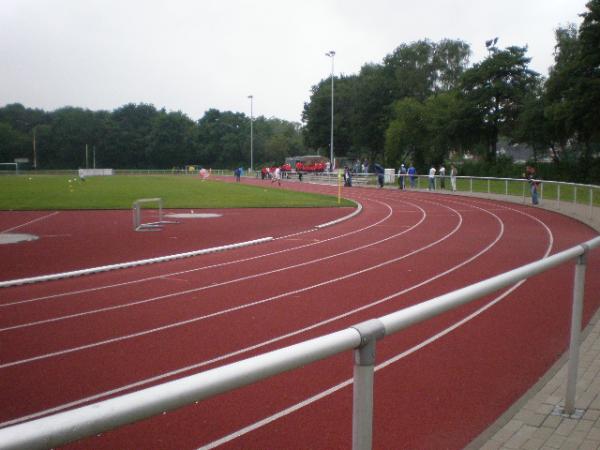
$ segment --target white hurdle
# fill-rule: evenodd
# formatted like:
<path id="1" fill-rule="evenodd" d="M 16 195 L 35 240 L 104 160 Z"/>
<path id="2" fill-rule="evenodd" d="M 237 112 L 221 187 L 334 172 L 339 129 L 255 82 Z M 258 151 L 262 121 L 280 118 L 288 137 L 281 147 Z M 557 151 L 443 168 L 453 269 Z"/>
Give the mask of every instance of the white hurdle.
<path id="1" fill-rule="evenodd" d="M 161 231 L 163 224 L 179 223 L 175 221 L 167 221 L 163 220 L 163 203 L 162 198 L 147 198 L 134 201 L 132 209 L 133 209 L 133 223 L 134 231 Z M 150 222 L 142 223 L 142 213 L 141 215 L 142 204 L 146 204 L 148 203 L 156 203 L 158 206 L 158 221 L 154 222 Z"/>

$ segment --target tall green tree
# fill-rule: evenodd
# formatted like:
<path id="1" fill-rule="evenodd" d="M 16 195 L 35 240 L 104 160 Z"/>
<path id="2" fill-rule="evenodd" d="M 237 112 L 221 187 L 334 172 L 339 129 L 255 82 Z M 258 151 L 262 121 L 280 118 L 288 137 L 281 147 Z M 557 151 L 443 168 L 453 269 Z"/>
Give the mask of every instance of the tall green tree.
<path id="1" fill-rule="evenodd" d="M 195 138 L 195 124 L 189 117 L 180 112 L 170 112 L 160 111 L 158 115 L 154 119 L 145 158 L 153 168 L 166 169 L 174 167 L 180 167 L 194 162 L 196 141 Z"/>
<path id="2" fill-rule="evenodd" d="M 484 150 L 483 155 L 487 161 L 494 162 L 497 155 L 497 144 L 500 134 L 511 136 L 522 108 L 523 102 L 528 93 L 537 82 L 539 75 L 528 67 L 530 60 L 526 55 L 527 48 L 512 46 L 502 50 L 495 47 L 489 47 L 490 53 L 481 63 L 476 64 L 465 72 L 462 77 L 460 87 L 463 101 L 465 105 L 464 113 L 473 118 L 476 126 L 472 131 Z"/>
<path id="3" fill-rule="evenodd" d="M 148 158 L 148 148 L 150 144 L 150 137 L 154 126 L 154 122 L 160 113 L 152 104 L 136 104 L 130 103 L 113 111 L 106 124 L 107 130 L 103 151 L 98 153 L 103 166 L 108 167 L 137 168 L 152 168 L 152 163 Z"/>
<path id="4" fill-rule="evenodd" d="M 406 163 L 411 160 L 417 167 L 422 169 L 425 165 L 429 144 L 426 119 L 425 107 L 423 103 L 413 98 L 407 98 L 394 103 L 393 119 L 388 126 L 386 133 L 385 148 L 385 158 L 386 164 L 396 167 L 402 163 Z"/>

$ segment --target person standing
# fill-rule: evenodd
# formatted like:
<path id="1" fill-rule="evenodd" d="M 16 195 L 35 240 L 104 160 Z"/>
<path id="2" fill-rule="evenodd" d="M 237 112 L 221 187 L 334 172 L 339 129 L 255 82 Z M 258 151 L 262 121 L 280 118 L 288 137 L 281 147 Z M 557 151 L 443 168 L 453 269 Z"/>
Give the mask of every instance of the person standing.
<path id="1" fill-rule="evenodd" d="M 408 173 L 410 184 L 411 189 L 414 189 L 416 186 L 416 171 L 415 167 L 411 164 L 409 164 Z"/>
<path id="2" fill-rule="evenodd" d="M 381 165 L 376 163 L 375 165 L 374 163 L 374 170 L 377 175 L 377 177 L 379 188 L 383 188 L 384 184 L 384 169 Z"/>
<path id="3" fill-rule="evenodd" d="M 456 184 L 457 170 L 454 164 L 451 164 L 450 173 L 450 178 L 452 191 L 456 191 Z"/>
<path id="4" fill-rule="evenodd" d="M 429 184 L 428 188 L 430 191 L 435 190 L 435 180 L 436 170 L 434 166 L 432 165 L 429 171 L 428 180 L 429 180 Z"/>
<path id="5" fill-rule="evenodd" d="M 273 174 L 273 179 L 272 177 L 271 183 L 277 181 L 278 185 L 281 186 L 281 169 L 278 167 L 276 167 Z"/>
<path id="6" fill-rule="evenodd" d="M 538 194 L 538 186 L 540 185 L 540 181 L 536 177 L 536 172 L 534 167 L 530 166 L 526 166 L 526 172 L 522 175 L 526 178 L 530 185 L 530 189 L 532 202 L 533 205 L 539 205 Z"/>
<path id="7" fill-rule="evenodd" d="M 446 170 L 444 166 L 445 165 L 441 165 L 439 169 L 440 184 L 440 188 L 443 189 L 445 189 L 445 178 Z"/>
<path id="8" fill-rule="evenodd" d="M 352 187 L 352 179 L 351 172 L 348 166 L 345 166 L 344 171 L 344 186 L 348 187 Z"/>
<path id="9" fill-rule="evenodd" d="M 400 190 L 401 189 L 405 189 L 405 179 L 407 172 L 406 168 L 404 164 L 401 164 L 399 171 L 398 170 L 399 176 L 398 181 Z"/>

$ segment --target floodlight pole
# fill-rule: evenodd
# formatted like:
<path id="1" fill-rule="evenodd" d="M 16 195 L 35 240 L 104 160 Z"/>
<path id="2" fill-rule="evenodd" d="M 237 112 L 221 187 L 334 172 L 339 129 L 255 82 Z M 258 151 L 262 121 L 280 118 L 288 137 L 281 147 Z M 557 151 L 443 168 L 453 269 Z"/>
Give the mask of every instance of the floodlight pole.
<path id="1" fill-rule="evenodd" d="M 331 119 L 330 142 L 330 170 L 334 170 L 334 61 L 335 51 L 331 50 L 325 55 L 331 58 L 331 111 Z"/>
<path id="2" fill-rule="evenodd" d="M 34 126 L 33 131 L 33 166 L 34 170 L 37 169 L 37 160 L 36 141 L 36 130 L 37 126 Z"/>
<path id="3" fill-rule="evenodd" d="M 250 100 L 250 171 L 253 172 L 253 95 L 247 95 Z"/>

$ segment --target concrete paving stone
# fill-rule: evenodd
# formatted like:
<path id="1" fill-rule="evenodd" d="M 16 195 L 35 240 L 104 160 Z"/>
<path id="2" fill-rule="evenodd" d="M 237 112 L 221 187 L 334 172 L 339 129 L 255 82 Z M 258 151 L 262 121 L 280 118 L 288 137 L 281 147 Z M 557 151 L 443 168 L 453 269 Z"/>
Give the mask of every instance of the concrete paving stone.
<path id="1" fill-rule="evenodd" d="M 489 440 L 479 449 L 482 450 L 498 450 L 502 448 L 503 444 L 504 443 L 497 441 L 493 440 Z"/>
<path id="2" fill-rule="evenodd" d="M 585 413 L 583 419 L 586 420 L 594 421 L 598 420 L 599 417 L 600 419 L 600 410 L 596 409 L 588 408 Z"/>
<path id="3" fill-rule="evenodd" d="M 526 443 L 522 445 L 521 449 L 526 450 L 540 450 L 543 446 L 545 442 L 545 439 L 535 438 L 531 438 Z"/>
<path id="4" fill-rule="evenodd" d="M 596 441 L 586 440 L 580 445 L 579 450 L 598 450 L 600 447 L 600 441 Z"/>
<path id="5" fill-rule="evenodd" d="M 543 424 L 544 427 L 548 427 L 550 428 L 557 429 L 562 421 L 562 417 L 558 416 L 552 416 L 552 415 L 547 417 Z"/>
<path id="6" fill-rule="evenodd" d="M 575 428 L 577 424 L 577 421 L 572 419 L 564 419 L 561 423 L 556 430 L 556 434 L 563 436 L 569 436 L 570 434 Z"/>
<path id="7" fill-rule="evenodd" d="M 545 446 L 547 447 L 555 449 L 560 449 L 563 443 L 565 442 L 566 438 L 561 436 L 553 435 L 546 441 Z"/>
<path id="8" fill-rule="evenodd" d="M 560 450 L 577 450 L 579 447 L 582 441 L 580 441 L 572 439 L 566 439 L 564 443 L 561 445 Z"/>
<path id="9" fill-rule="evenodd" d="M 579 431 L 575 430 L 568 436 L 567 440 L 574 440 L 578 442 L 579 443 L 583 442 L 586 438 L 588 434 L 588 431 Z"/>
<path id="10" fill-rule="evenodd" d="M 590 420 L 586 420 L 584 417 L 583 419 L 579 420 L 575 428 L 575 431 L 583 431 L 587 433 L 591 430 L 594 424 L 594 422 Z"/>
<path id="11" fill-rule="evenodd" d="M 597 396 L 594 400 L 590 405 L 590 409 L 593 409 L 600 410 L 600 396 Z"/>
<path id="12" fill-rule="evenodd" d="M 538 427 L 543 423 L 547 416 L 548 415 L 542 414 L 538 414 L 534 412 L 530 411 L 520 411 L 515 415 L 514 419 L 522 421 L 526 425 Z"/>
<path id="13" fill-rule="evenodd" d="M 526 410 L 534 412 L 537 408 L 539 404 L 539 400 L 535 397 L 526 402 L 524 406 L 523 404 L 522 410 Z"/>
<path id="14" fill-rule="evenodd" d="M 512 431 L 517 431 L 524 425 L 523 421 L 515 418 L 511 420 L 501 428 Z"/>
<path id="15" fill-rule="evenodd" d="M 592 429 L 591 429 L 586 437 L 586 439 L 600 441 L 600 423 L 599 425 L 597 421 Z"/>
<path id="16" fill-rule="evenodd" d="M 536 428 L 528 425 L 523 425 L 503 446 L 514 449 L 519 449 L 532 437 L 536 430 Z"/>
<path id="17" fill-rule="evenodd" d="M 553 428 L 544 427 L 540 427 L 535 432 L 533 437 L 536 438 L 543 439 L 544 441 L 548 439 L 553 434 L 554 430 Z"/>
<path id="18" fill-rule="evenodd" d="M 546 399 L 545 403 L 550 403 L 548 404 L 556 405 L 563 402 L 563 396 L 554 394 L 556 395 L 551 396 Z M 562 385 L 561 388 L 562 390 Z"/>
<path id="19" fill-rule="evenodd" d="M 512 421 L 506 426 L 502 428 L 493 436 L 493 440 L 498 441 L 503 443 L 509 441 L 511 437 L 515 434 L 518 429 L 519 428 L 511 428 L 512 424 L 515 421 Z M 521 423 L 522 426 L 522 422 L 518 422 Z"/>
<path id="20" fill-rule="evenodd" d="M 537 414 L 546 415 L 550 414 L 554 409 L 554 405 L 543 403 L 539 404 L 538 402 L 538 406 L 535 411 Z"/>

